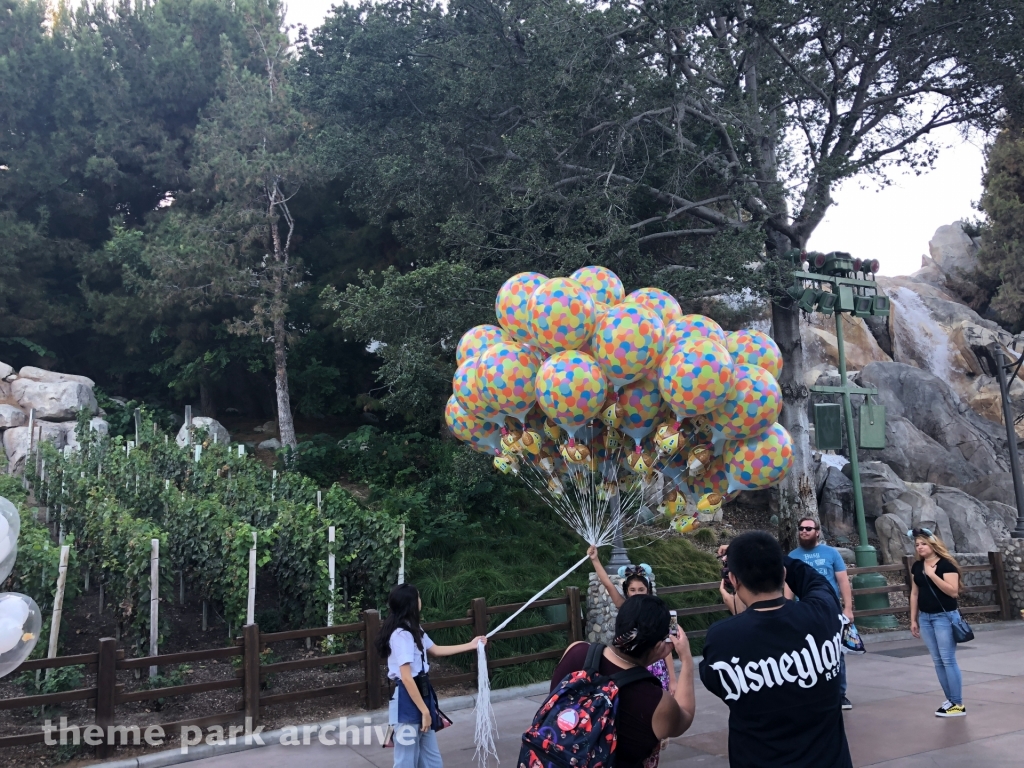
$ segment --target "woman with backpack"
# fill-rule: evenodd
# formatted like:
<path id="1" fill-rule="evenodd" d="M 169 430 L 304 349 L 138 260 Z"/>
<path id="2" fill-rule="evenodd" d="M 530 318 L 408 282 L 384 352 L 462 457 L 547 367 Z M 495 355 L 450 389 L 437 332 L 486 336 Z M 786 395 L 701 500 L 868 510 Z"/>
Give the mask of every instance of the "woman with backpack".
<path id="1" fill-rule="evenodd" d="M 487 638 L 483 635 L 461 645 L 443 646 L 435 645 L 421 627 L 420 616 L 422 605 L 418 590 L 412 584 L 399 584 L 392 588 L 388 598 L 388 615 L 383 622 L 377 641 L 378 652 L 387 659 L 389 679 L 396 682 L 396 689 L 389 708 L 389 721 L 394 731 L 394 768 L 442 768 L 443 763 L 434 733 L 450 723 L 438 709 L 437 698 L 428 676 L 429 664 L 428 659 L 475 651 L 479 643 L 486 644 Z"/>
<path id="2" fill-rule="evenodd" d="M 681 627 L 670 635 L 669 611 L 663 600 L 649 595 L 638 595 L 626 599 L 619 608 L 613 643 L 607 647 L 578 642 L 569 647 L 554 671 L 550 690 L 562 700 L 549 700 L 538 713 L 538 719 L 547 714 L 557 720 L 562 746 L 578 755 L 577 749 L 607 750 L 613 742 L 615 768 L 644 768 L 656 764 L 662 740 L 683 734 L 691 725 L 695 710 L 693 661 L 687 639 Z M 600 705 L 599 687 L 608 685 L 608 676 L 614 676 L 618 690 L 615 700 L 614 742 L 608 738 L 607 729 L 595 734 L 601 719 L 590 708 Z M 673 696 L 645 669 L 658 660 L 670 660 L 673 647 L 681 662 L 680 678 Z M 534 726 L 524 737 L 524 751 L 533 755 L 524 761 L 528 768 L 548 764 L 541 753 L 559 750 L 559 745 L 543 740 L 530 742 L 531 731 L 549 734 L 551 729 L 538 728 L 536 719 Z M 584 676 L 588 662 L 594 663 L 596 675 Z M 588 718 L 579 717 L 580 709 L 587 709 Z M 583 723 L 580 729 L 574 729 L 575 723 Z"/>
<path id="3" fill-rule="evenodd" d="M 957 598 L 961 583 L 961 572 L 959 566 L 940 538 L 927 528 L 917 528 L 908 533 L 913 537 L 917 559 L 911 569 L 913 579 L 910 600 L 910 628 L 914 637 L 924 640 L 930 654 L 946 700 L 934 714 L 938 717 L 959 717 L 967 715 L 962 696 L 962 678 L 955 654 L 956 650 L 952 622 L 959 617 Z"/>
<path id="4" fill-rule="evenodd" d="M 651 583 L 649 579 L 650 567 L 643 564 L 635 567 L 627 566 L 624 572 L 620 570 L 622 577 L 622 592 L 615 588 L 598 556 L 598 549 L 594 546 L 589 546 L 587 553 L 591 560 L 596 574 L 604 587 L 616 609 L 620 609 L 627 598 L 637 595 L 652 595 Z M 660 659 L 648 667 L 649 671 L 658 678 L 664 690 L 674 695 L 676 682 L 674 665 Z"/>

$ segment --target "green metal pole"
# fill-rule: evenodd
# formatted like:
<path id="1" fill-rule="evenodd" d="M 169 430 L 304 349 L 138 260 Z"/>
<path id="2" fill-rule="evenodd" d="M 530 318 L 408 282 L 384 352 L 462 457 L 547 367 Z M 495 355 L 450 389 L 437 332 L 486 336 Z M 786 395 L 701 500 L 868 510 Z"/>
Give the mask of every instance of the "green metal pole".
<path id="1" fill-rule="evenodd" d="M 860 545 L 854 548 L 857 567 L 878 566 L 877 550 L 869 544 L 860 476 L 856 436 L 846 368 L 842 313 L 836 311 L 835 316 L 839 372 L 848 444 L 848 449 L 854 495 L 855 511 Z M 888 594 L 861 595 L 855 598 L 855 607 L 859 610 L 890 608 Z M 859 618 L 858 622 L 862 627 L 875 628 L 894 628 L 899 625 L 893 615 L 879 615 Z M 852 579 L 852 588 L 884 587 L 888 584 L 883 574 L 861 574 Z"/>

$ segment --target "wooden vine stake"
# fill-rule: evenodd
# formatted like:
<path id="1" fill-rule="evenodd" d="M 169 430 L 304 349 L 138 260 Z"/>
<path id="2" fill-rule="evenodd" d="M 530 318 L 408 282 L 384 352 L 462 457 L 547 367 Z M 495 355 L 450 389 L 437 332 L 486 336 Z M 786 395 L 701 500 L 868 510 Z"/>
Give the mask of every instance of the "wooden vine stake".
<path id="1" fill-rule="evenodd" d="M 399 547 L 400 551 L 400 559 L 397 584 L 404 584 L 405 578 L 405 524 L 401 524 L 400 529 Z"/>
<path id="2" fill-rule="evenodd" d="M 249 553 L 248 597 L 246 623 L 249 624 L 254 624 L 254 616 L 256 589 L 256 553 L 257 535 L 254 531 L 252 534 L 253 541 Z"/>
<path id="3" fill-rule="evenodd" d="M 66 545 L 61 547 L 58 576 L 52 616 L 48 650 L 48 658 L 56 658 L 58 643 L 67 575 L 70 547 Z M 47 669 L 47 677 L 51 670 Z"/>
<path id="4" fill-rule="evenodd" d="M 150 569 L 151 585 L 150 608 L 150 625 L 149 656 L 158 656 L 158 633 L 159 595 L 159 539 L 151 538 L 151 554 Z M 155 664 L 149 667 L 149 675 L 151 679 L 156 677 L 158 673 L 158 668 Z"/>
<path id="5" fill-rule="evenodd" d="M 328 530 L 329 551 L 328 556 L 329 588 L 329 599 L 327 607 L 327 626 L 333 626 L 336 565 L 334 549 L 331 545 L 335 542 L 336 528 L 332 524 Z"/>

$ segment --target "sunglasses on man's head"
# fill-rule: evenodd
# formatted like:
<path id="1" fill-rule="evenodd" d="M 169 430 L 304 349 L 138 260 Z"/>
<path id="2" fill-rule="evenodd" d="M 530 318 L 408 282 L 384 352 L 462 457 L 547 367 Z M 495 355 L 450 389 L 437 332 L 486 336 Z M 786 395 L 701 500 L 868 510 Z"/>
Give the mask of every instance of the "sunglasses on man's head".
<path id="1" fill-rule="evenodd" d="M 817 526 L 799 526 L 798 529 L 800 531 L 814 531 L 818 530 Z"/>

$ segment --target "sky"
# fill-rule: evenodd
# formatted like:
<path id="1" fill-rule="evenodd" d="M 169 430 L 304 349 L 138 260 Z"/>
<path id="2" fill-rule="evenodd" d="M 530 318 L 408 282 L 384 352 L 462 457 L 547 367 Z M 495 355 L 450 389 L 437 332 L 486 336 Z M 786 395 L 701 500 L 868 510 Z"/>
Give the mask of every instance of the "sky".
<path id="1" fill-rule="evenodd" d="M 823 251 L 839 250 L 849 252 L 855 257 L 880 259 L 882 275 L 910 274 L 920 268 L 922 255 L 928 255 L 928 243 L 938 226 L 980 216 L 973 206 L 980 199 L 984 137 L 974 137 L 966 142 L 952 126 L 934 133 L 932 138 L 942 149 L 932 170 L 918 175 L 895 170 L 887 174 L 892 184 L 882 189 L 872 178 L 852 179 L 833 191 L 834 203 L 808 243 L 808 248 Z M 328 0 L 291 0 L 288 6 L 288 22 L 294 24 L 304 24 L 311 29 L 319 25 L 332 6 L 339 3 Z"/>

